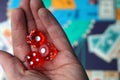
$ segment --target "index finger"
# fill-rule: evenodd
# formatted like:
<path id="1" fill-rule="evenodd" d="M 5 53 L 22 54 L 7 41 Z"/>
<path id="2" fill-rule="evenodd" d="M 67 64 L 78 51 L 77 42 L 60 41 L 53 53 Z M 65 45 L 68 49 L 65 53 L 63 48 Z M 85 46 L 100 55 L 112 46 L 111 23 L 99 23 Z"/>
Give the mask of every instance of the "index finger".
<path id="1" fill-rule="evenodd" d="M 17 57 L 22 61 L 24 61 L 25 57 L 30 51 L 31 50 L 29 46 L 26 42 L 27 30 L 27 26 L 25 16 L 23 11 L 21 11 L 23 10 L 19 8 L 19 9 L 14 10 L 12 16 L 12 34 L 13 48 L 14 53 L 16 57 Z"/>

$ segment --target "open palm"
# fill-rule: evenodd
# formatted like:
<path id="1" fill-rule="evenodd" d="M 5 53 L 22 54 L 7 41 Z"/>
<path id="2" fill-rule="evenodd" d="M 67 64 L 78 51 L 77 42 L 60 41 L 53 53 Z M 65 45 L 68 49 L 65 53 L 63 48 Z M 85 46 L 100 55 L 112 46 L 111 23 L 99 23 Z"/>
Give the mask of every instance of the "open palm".
<path id="1" fill-rule="evenodd" d="M 47 9 L 45 9 L 43 4 L 42 1 L 38 0 L 21 0 L 21 3 L 19 8 L 13 11 L 12 18 L 12 34 L 13 46 L 14 56 L 6 54 L 6 52 L 1 51 L 0 54 L 0 62 L 2 65 L 6 73 L 9 80 L 86 80 L 88 79 L 84 70 L 77 60 L 74 55 L 74 53 L 63 31 L 58 23 L 52 15 Z M 31 70 L 30 71 L 25 63 L 25 56 L 31 51 L 31 47 L 26 43 L 26 37 L 30 32 L 30 31 L 34 29 L 38 29 L 40 31 L 44 32 L 48 39 L 56 46 L 59 51 L 58 55 L 56 57 L 53 61 L 49 62 L 48 62 L 44 65 L 42 69 L 40 68 L 39 67 L 39 71 Z"/>

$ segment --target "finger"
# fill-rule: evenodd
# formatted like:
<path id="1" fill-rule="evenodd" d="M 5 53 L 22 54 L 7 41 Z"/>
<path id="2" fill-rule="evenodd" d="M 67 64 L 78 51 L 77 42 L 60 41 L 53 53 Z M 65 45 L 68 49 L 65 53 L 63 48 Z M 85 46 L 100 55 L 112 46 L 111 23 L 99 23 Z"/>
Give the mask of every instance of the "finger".
<path id="1" fill-rule="evenodd" d="M 17 57 L 22 61 L 24 61 L 24 59 L 28 52 L 30 52 L 30 48 L 26 42 L 27 30 L 27 29 L 26 25 L 27 27 L 25 15 L 22 9 L 19 8 L 19 9 L 14 10 L 12 16 L 12 33 L 13 47 L 14 53 L 16 57 Z"/>
<path id="2" fill-rule="evenodd" d="M 64 32 L 63 31 L 61 27 L 54 17 L 53 16 L 47 9 L 43 8 L 41 8 L 41 10 L 40 8 L 38 12 L 39 16 L 39 17 L 44 26 L 49 34 L 53 42 L 59 50 L 67 50 L 71 51 L 72 50 L 70 45 L 69 44 L 69 43 L 66 37 Z"/>
<path id="3" fill-rule="evenodd" d="M 28 31 L 29 32 L 34 29 L 36 29 L 36 27 L 32 13 L 30 7 L 30 0 L 21 0 L 20 7 L 21 8 L 24 10 L 25 14 L 27 19 Z"/>
<path id="4" fill-rule="evenodd" d="M 7 76 L 10 80 L 14 78 L 14 77 L 18 77 L 22 75 L 24 72 L 25 68 L 21 63 L 16 57 L 14 57 L 8 53 L 6 52 L 0 51 L 0 64 L 2 64 L 2 66 Z"/>
<path id="5" fill-rule="evenodd" d="M 44 8 L 44 4 L 43 4 L 42 0 L 31 0 L 30 3 L 30 5 L 34 19 L 36 23 L 38 29 L 43 32 L 46 33 L 46 32 L 45 28 L 44 28 L 42 23 L 40 19 L 39 20 L 38 11 L 40 8 Z"/>

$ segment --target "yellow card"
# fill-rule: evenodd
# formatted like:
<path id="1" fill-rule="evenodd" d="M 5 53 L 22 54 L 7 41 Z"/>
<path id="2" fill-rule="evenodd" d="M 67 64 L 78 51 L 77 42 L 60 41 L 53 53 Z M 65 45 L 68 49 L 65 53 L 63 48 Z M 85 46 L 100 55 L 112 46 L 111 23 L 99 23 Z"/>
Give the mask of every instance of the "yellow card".
<path id="1" fill-rule="evenodd" d="M 52 6 L 56 9 L 75 9 L 76 8 L 74 0 L 52 0 Z"/>
<path id="2" fill-rule="evenodd" d="M 116 14 L 117 20 L 120 20 L 120 9 L 117 9 Z"/>
<path id="3" fill-rule="evenodd" d="M 118 80 L 119 77 L 119 73 L 116 71 L 106 71 L 105 74 L 106 80 Z"/>
<path id="4" fill-rule="evenodd" d="M 86 71 L 88 76 L 89 80 L 91 80 L 91 71 L 88 70 Z"/>

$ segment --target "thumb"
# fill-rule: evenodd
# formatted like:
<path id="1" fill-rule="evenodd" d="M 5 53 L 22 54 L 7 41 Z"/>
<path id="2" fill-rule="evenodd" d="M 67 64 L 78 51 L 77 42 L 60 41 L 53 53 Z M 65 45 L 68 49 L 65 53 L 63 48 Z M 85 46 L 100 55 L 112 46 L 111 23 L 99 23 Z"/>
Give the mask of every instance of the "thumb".
<path id="1" fill-rule="evenodd" d="M 2 66 L 8 78 L 10 79 L 16 76 L 17 77 L 21 76 L 24 72 L 25 68 L 23 64 L 15 57 L 6 52 L 2 51 L 0 51 L 0 63 Z"/>

